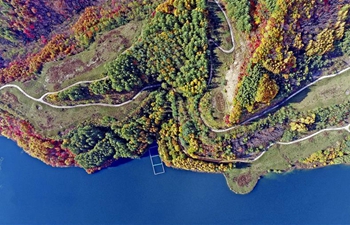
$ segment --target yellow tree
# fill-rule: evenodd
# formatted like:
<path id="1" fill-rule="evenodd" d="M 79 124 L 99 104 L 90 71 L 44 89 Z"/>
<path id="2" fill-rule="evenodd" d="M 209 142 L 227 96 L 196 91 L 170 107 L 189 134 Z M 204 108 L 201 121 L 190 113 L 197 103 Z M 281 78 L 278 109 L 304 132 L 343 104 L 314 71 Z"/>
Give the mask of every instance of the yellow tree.
<path id="1" fill-rule="evenodd" d="M 259 83 L 258 88 L 255 99 L 256 102 L 265 103 L 269 104 L 272 99 L 274 99 L 277 94 L 279 90 L 279 88 L 275 81 L 268 76 L 270 75 L 264 74 L 262 78 L 260 79 Z"/>

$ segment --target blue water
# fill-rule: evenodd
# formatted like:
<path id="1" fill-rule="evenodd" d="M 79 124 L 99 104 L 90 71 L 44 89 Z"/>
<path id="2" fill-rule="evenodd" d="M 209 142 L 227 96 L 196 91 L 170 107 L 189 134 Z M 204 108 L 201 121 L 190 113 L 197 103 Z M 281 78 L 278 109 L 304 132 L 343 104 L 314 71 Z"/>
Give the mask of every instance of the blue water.
<path id="1" fill-rule="evenodd" d="M 309 171 L 301 171 L 283 175 L 277 175 L 262 179 L 255 190 L 251 194 L 243 196 L 232 193 L 226 186 L 225 180 L 222 175 L 201 174 L 171 169 L 167 168 L 165 174 L 154 176 L 148 157 L 107 169 L 93 175 L 87 175 L 83 170 L 76 168 L 52 168 L 31 157 L 24 153 L 11 141 L 0 137 L 0 157 L 4 158 L 0 175 L 0 224 L 343 224 L 350 223 L 350 167 L 337 166 Z"/>

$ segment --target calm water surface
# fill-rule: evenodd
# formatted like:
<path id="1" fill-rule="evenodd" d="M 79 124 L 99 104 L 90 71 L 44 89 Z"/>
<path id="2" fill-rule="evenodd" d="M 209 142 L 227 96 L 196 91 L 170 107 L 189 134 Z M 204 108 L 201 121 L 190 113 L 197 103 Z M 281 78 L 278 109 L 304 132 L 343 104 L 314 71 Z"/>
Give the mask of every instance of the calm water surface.
<path id="1" fill-rule="evenodd" d="M 339 166 L 309 171 L 301 171 L 284 175 L 275 175 L 261 180 L 256 188 L 251 194 L 243 196 L 232 193 L 226 186 L 225 180 L 222 175 L 201 174 L 166 168 L 166 174 L 154 176 L 152 170 L 149 158 L 147 157 L 104 170 L 93 175 L 87 175 L 82 169 L 74 168 L 52 168 L 30 157 L 19 149 L 14 142 L 0 137 L 0 157 L 4 158 L 0 175 L 0 224 L 350 224 L 350 167 Z"/>

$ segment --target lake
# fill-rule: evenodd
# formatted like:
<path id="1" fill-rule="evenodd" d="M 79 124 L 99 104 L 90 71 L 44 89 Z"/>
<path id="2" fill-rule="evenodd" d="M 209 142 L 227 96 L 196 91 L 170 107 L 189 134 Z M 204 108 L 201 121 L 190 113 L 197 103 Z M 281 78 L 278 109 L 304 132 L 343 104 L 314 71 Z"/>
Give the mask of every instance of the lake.
<path id="1" fill-rule="evenodd" d="M 247 195 L 238 195 L 228 190 L 223 175 L 203 174 L 166 168 L 166 174 L 154 176 L 149 157 L 146 157 L 106 169 L 93 175 L 88 175 L 82 169 L 74 168 L 52 168 L 27 155 L 10 140 L 0 137 L 0 156 L 3 160 L 0 172 L 0 224 L 341 224 L 350 223 L 350 167 L 338 166 L 308 171 L 302 171 L 281 175 L 274 175 L 261 179 L 255 190 Z"/>

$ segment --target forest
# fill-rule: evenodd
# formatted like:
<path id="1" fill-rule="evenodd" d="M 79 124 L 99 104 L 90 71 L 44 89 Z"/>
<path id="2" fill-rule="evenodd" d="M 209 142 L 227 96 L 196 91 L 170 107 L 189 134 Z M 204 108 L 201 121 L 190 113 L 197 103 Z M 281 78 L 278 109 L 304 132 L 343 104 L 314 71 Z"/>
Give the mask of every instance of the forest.
<path id="1" fill-rule="evenodd" d="M 108 1 L 101 5 L 95 7 L 96 1 L 54 1 L 58 4 L 50 4 L 50 1 L 29 0 L 24 4 L 20 4 L 16 1 L 10 0 L 1 0 L 0 5 L 0 9 L 3 15 L 0 19 L 1 23 L 0 44 L 1 61 L 0 68 L 0 83 L 7 83 L 17 80 L 22 82 L 30 79 L 34 79 L 41 71 L 43 64 L 52 61 L 58 60 L 68 56 L 76 54 L 83 51 L 90 45 L 97 33 L 107 31 L 123 25 L 132 20 L 141 20 L 149 16 L 153 8 L 157 5 L 157 1 L 134 1 L 128 5 L 126 0 Z M 70 17 L 71 14 L 80 14 L 80 16 Z"/>
<path id="2" fill-rule="evenodd" d="M 176 105 L 192 101 L 196 102 L 194 106 L 198 105 L 198 101 L 207 88 L 208 71 L 209 65 L 208 22 L 206 16 L 206 2 L 202 0 L 196 1 L 167 1 L 157 7 L 150 21 L 144 28 L 141 37 L 134 43 L 132 47 L 111 62 L 105 65 L 109 79 L 93 83 L 89 87 L 90 93 L 103 94 L 113 91 L 124 93 L 132 91 L 148 84 L 161 84 L 160 90 L 150 93 L 150 107 L 143 106 L 138 114 L 139 118 L 128 118 L 123 121 L 116 121 L 112 118 L 105 118 L 101 123 L 105 126 L 83 126 L 70 132 L 65 138 L 62 146 L 69 149 L 76 155 L 75 159 L 82 167 L 89 169 L 101 166 L 113 159 L 126 157 L 131 158 L 139 157 L 145 152 L 147 145 L 158 139 L 159 146 L 163 146 L 163 138 L 169 137 L 165 132 L 174 132 L 174 138 L 167 150 L 163 152 L 159 149 L 165 163 L 187 169 L 195 169 L 201 171 L 219 172 L 234 167 L 231 163 L 226 165 L 207 162 L 192 158 L 200 144 L 196 132 L 203 128 L 203 124 L 198 129 L 192 117 L 200 118 L 196 108 L 192 106 L 190 116 L 184 111 L 179 113 Z M 72 88 L 57 95 L 61 99 L 77 100 L 85 95 L 83 89 Z M 179 120 L 172 127 L 180 128 L 181 132 L 169 131 L 163 122 L 168 121 L 173 123 Z M 180 140 L 189 144 L 190 150 L 186 151 L 181 145 L 174 145 L 179 134 Z M 173 157 L 168 157 L 168 150 Z"/>
<path id="3" fill-rule="evenodd" d="M 301 0 L 289 1 L 266 1 L 262 0 L 255 3 L 251 1 L 234 1 L 227 1 L 228 8 L 236 9 L 228 12 L 236 20 L 237 28 L 247 33 L 247 41 L 250 51 L 241 71 L 230 118 L 231 123 L 236 123 L 242 120 L 242 116 L 245 112 L 254 113 L 267 106 L 272 102 L 278 102 L 286 96 L 314 79 L 314 75 L 324 68 L 332 65 L 331 59 L 337 55 L 348 54 L 346 48 L 342 47 L 347 41 L 348 37 L 345 31 L 348 26 L 349 19 L 349 4 L 344 3 L 340 4 L 336 1 L 314 1 L 306 2 Z M 239 28 L 244 21 L 248 21 L 248 16 L 253 24 L 251 32 Z M 251 4 L 249 10 L 244 10 L 247 5 Z"/>

